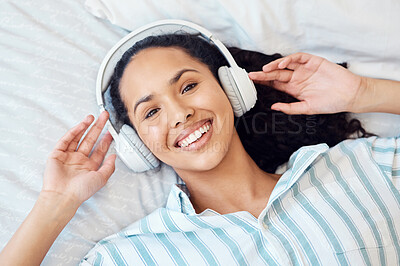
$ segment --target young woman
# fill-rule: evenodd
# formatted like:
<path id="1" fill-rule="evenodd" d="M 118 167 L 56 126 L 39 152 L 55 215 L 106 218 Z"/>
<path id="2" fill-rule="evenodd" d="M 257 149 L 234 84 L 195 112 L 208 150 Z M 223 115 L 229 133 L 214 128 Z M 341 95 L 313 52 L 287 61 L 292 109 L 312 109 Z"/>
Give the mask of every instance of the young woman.
<path id="1" fill-rule="evenodd" d="M 237 62 L 249 71 L 261 69 L 261 65 L 252 69 L 247 65 L 261 57 L 265 63 L 275 59 L 259 71 L 248 74 L 256 83 L 267 85 L 258 87 L 259 103 L 240 121 L 234 119 L 232 108 L 219 83 L 215 70 L 225 62 L 215 52 L 213 48 L 199 42 L 194 47 L 190 37 L 169 36 L 164 39 L 155 37 L 138 43 L 126 53 L 116 67 L 112 85 L 113 102 L 121 119 L 134 127 L 143 141 L 157 158 L 173 167 L 186 185 L 173 187 L 165 208 L 161 208 L 120 232 L 103 240 L 82 260 L 82 264 L 106 265 L 147 264 L 265 264 L 277 265 L 296 264 L 392 264 L 400 261 L 400 185 L 398 180 L 400 163 L 398 138 L 382 139 L 374 137 L 343 141 L 330 149 L 326 144 L 310 145 L 324 141 L 333 146 L 353 133 L 363 130 L 357 122 L 346 123 L 344 114 L 315 116 L 317 134 L 313 136 L 306 129 L 306 116 L 285 117 L 287 123 L 277 131 L 260 133 L 260 125 L 280 124 L 267 115 L 282 112 L 288 114 L 322 114 L 342 112 L 386 112 L 400 114 L 400 108 L 396 100 L 400 95 L 400 82 L 359 77 L 344 68 L 319 57 L 301 53 L 281 58 L 277 55 L 270 57 L 254 53 L 240 61 L 241 51 L 231 48 Z M 104 185 L 114 170 L 115 155 L 109 156 L 101 165 L 111 140 L 110 134 L 105 136 L 89 158 L 90 153 L 108 117 L 104 111 L 78 147 L 79 141 L 93 120 L 92 115 L 69 131 L 57 144 L 47 163 L 42 191 L 34 208 L 0 255 L 0 261 L 5 265 L 39 264 L 56 237 L 73 216 L 80 205 Z M 273 173 L 278 165 L 289 159 L 288 170 L 282 175 Z M 291 98 L 280 100 L 282 91 L 299 100 L 290 104 Z M 256 115 L 269 108 L 268 101 L 274 103 L 264 116 Z M 256 121 L 251 129 L 245 129 L 249 121 Z M 340 121 L 340 125 L 333 126 L 334 121 Z M 281 92 L 274 92 L 269 86 Z"/>

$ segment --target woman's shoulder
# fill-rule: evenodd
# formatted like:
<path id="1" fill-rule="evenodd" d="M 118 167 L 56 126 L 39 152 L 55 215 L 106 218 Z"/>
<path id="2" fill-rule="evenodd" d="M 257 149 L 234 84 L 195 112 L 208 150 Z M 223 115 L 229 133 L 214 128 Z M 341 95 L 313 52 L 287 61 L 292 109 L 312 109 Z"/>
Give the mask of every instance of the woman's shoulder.
<path id="1" fill-rule="evenodd" d="M 341 142 L 331 149 L 339 149 L 343 150 L 350 149 L 354 152 L 361 149 L 361 150 L 366 149 L 365 151 L 372 154 L 379 152 L 377 155 L 381 155 L 385 153 L 392 153 L 397 151 L 400 147 L 400 136 L 394 137 L 386 137 L 373 136 L 366 138 L 348 139 Z"/>
<path id="2" fill-rule="evenodd" d="M 366 138 L 348 139 L 341 142 L 330 148 L 326 143 L 304 146 L 295 151 L 290 157 L 288 162 L 279 166 L 277 169 L 276 173 L 280 174 L 292 168 L 306 167 L 316 165 L 316 162 L 322 159 L 331 161 L 337 164 L 345 164 L 346 162 L 343 158 L 347 158 L 349 163 L 353 164 L 357 162 L 364 162 L 369 161 L 376 162 L 380 162 L 391 154 L 393 156 L 400 153 L 400 137 L 388 137 L 382 138 L 375 136 Z"/>

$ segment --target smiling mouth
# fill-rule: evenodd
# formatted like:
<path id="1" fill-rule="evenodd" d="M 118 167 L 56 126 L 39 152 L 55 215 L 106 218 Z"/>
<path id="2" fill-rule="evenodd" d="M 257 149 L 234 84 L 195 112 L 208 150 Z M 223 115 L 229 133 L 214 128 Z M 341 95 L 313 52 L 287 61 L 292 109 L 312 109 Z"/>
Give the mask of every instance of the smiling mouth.
<path id="1" fill-rule="evenodd" d="M 181 140 L 176 143 L 175 147 L 180 148 L 187 150 L 191 150 L 200 148 L 201 147 L 209 140 L 211 136 L 212 126 L 212 120 L 208 120 L 201 126 L 185 138 Z"/>

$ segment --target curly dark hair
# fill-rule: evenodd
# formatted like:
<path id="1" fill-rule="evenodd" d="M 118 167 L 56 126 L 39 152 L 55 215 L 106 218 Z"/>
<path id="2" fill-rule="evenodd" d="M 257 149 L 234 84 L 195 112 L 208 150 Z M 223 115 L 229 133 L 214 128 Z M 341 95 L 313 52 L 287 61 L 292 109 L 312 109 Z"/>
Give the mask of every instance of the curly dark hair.
<path id="1" fill-rule="evenodd" d="M 365 131 L 359 120 L 355 119 L 348 121 L 347 113 L 308 115 L 289 115 L 270 109 L 271 105 L 277 102 L 295 102 L 299 100 L 287 94 L 265 85 L 255 84 L 258 98 L 255 106 L 241 117 L 235 117 L 235 126 L 246 151 L 261 169 L 267 172 L 275 172 L 278 166 L 288 161 L 291 154 L 303 146 L 325 143 L 331 147 L 348 138 L 367 137 L 375 135 Z M 226 59 L 216 47 L 197 35 L 178 33 L 148 37 L 138 42 L 126 51 L 116 66 L 110 84 L 110 94 L 118 119 L 128 125 L 132 125 L 127 114 L 127 109 L 120 97 L 119 84 L 125 69 L 133 56 L 143 49 L 154 47 L 177 47 L 182 49 L 194 58 L 205 64 L 219 81 L 218 68 L 227 64 Z M 283 56 L 279 54 L 268 55 L 258 52 L 244 50 L 234 47 L 228 48 L 238 65 L 248 72 L 260 70 L 266 64 Z"/>

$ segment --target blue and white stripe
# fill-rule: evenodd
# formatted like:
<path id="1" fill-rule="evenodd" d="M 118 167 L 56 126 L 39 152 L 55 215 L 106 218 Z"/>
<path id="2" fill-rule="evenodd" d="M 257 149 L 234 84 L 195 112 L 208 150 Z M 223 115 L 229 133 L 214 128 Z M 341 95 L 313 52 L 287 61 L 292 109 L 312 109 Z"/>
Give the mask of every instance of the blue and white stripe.
<path id="1" fill-rule="evenodd" d="M 141 220 L 131 225 L 122 231 L 99 242 L 82 261 L 81 265 L 356 265 L 400 265 L 400 140 L 396 138 L 381 139 L 373 137 L 367 139 L 347 140 L 330 149 L 326 144 L 303 147 L 294 153 L 289 160 L 288 169 L 279 180 L 272 193 L 266 207 L 257 219 L 245 211 L 221 215 L 209 209 L 200 214 L 196 214 L 187 194 L 177 185 L 173 186 L 165 208 L 160 208 Z"/>

